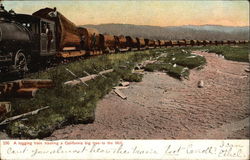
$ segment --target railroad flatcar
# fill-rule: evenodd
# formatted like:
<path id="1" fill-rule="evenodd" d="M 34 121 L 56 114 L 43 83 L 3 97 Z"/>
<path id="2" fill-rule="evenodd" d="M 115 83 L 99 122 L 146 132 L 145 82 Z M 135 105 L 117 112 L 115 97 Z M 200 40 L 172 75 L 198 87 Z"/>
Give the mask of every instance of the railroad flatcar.
<path id="1" fill-rule="evenodd" d="M 181 46 L 186 46 L 185 40 L 178 40 L 178 45 Z"/>
<path id="2" fill-rule="evenodd" d="M 178 46 L 178 41 L 176 40 L 171 40 L 170 43 L 171 41 L 171 46 L 174 47 L 174 46 Z"/>
<path id="3" fill-rule="evenodd" d="M 126 36 L 127 47 L 128 45 L 130 49 L 128 50 L 133 51 L 139 50 L 138 49 L 138 47 L 139 45 L 136 38 L 130 36 Z"/>
<path id="4" fill-rule="evenodd" d="M 224 42 L 220 40 L 218 41 L 217 42 L 218 45 L 222 45 L 223 43 Z"/>
<path id="5" fill-rule="evenodd" d="M 102 54 L 101 38 L 100 37 L 99 31 L 93 28 L 78 27 L 79 36 L 81 37 L 81 48 L 82 52 L 86 52 L 84 53 L 90 55 L 95 55 Z"/>
<path id="6" fill-rule="evenodd" d="M 230 40 L 230 44 L 236 44 L 236 42 L 234 40 Z"/>
<path id="7" fill-rule="evenodd" d="M 82 39 L 79 34 L 79 30 L 77 26 L 61 14 L 60 12 L 56 11 L 56 8 L 53 9 L 49 8 L 44 8 L 32 13 L 33 17 L 37 17 L 45 19 L 53 22 L 53 25 L 49 23 L 52 23 L 50 22 L 42 22 L 41 26 L 42 36 L 43 41 L 47 44 L 47 49 L 48 51 L 50 46 L 49 38 L 50 40 L 49 33 L 50 32 L 51 32 L 55 35 L 52 41 L 56 44 L 56 48 L 53 48 L 56 53 L 57 51 L 57 55 L 63 55 L 65 50 L 66 55 L 67 54 L 68 54 L 69 49 L 72 54 L 75 50 L 74 55 L 78 56 L 82 55 L 82 52 L 78 52 L 82 49 L 81 43 Z M 45 32 L 47 31 L 48 33 Z"/>
<path id="8" fill-rule="evenodd" d="M 137 36 L 136 41 L 137 39 L 138 49 L 141 50 L 145 50 L 146 48 L 146 44 L 144 38 L 138 38 Z"/>
<path id="9" fill-rule="evenodd" d="M 228 41 L 227 40 L 223 40 L 222 43 L 222 45 L 227 45 L 228 43 Z"/>
<path id="10" fill-rule="evenodd" d="M 204 40 L 204 44 L 205 46 L 210 44 L 210 41 L 208 40 Z"/>
<path id="11" fill-rule="evenodd" d="M 165 45 L 166 47 L 171 46 L 171 41 L 169 40 L 165 40 Z"/>
<path id="12" fill-rule="evenodd" d="M 197 40 L 192 40 L 190 41 L 191 45 L 192 46 L 197 45 Z"/>
<path id="13" fill-rule="evenodd" d="M 164 47 L 165 45 L 165 41 L 163 40 L 159 40 L 160 45 L 159 43 L 160 47 Z"/>
<path id="14" fill-rule="evenodd" d="M 126 37 L 122 35 L 118 36 L 115 36 L 117 44 L 116 43 L 117 47 L 117 51 L 120 52 L 125 52 L 129 50 L 129 47 L 127 43 Z"/>
<path id="15" fill-rule="evenodd" d="M 190 46 L 191 44 L 191 40 L 185 40 L 185 42 L 186 46 Z"/>
<path id="16" fill-rule="evenodd" d="M 103 34 L 98 35 L 100 36 L 100 49 L 101 49 L 103 53 L 115 53 L 117 49 L 117 42 L 114 36 L 115 35 Z"/>
<path id="17" fill-rule="evenodd" d="M 151 39 L 145 39 L 145 43 L 146 43 L 148 49 L 152 49 L 155 48 L 155 41 Z"/>
<path id="18" fill-rule="evenodd" d="M 155 48 L 159 48 L 160 46 L 160 42 L 158 40 L 154 40 Z"/>
<path id="19" fill-rule="evenodd" d="M 240 44 L 244 44 L 246 42 L 244 40 L 240 40 L 239 42 Z"/>
<path id="20" fill-rule="evenodd" d="M 148 49 L 149 49 L 149 39 L 145 38 L 144 40 L 145 44 L 145 48 Z"/>
<path id="21" fill-rule="evenodd" d="M 197 40 L 197 45 L 199 46 L 204 45 L 204 41 L 202 40 Z"/>
<path id="22" fill-rule="evenodd" d="M 218 41 L 216 39 L 214 42 L 215 45 L 218 45 Z"/>

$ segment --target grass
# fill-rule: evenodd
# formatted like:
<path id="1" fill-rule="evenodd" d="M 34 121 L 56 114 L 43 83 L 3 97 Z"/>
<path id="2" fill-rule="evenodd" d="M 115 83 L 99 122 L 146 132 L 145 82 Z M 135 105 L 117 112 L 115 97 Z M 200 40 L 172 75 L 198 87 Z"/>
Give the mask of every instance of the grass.
<path id="1" fill-rule="evenodd" d="M 206 63 L 206 59 L 204 57 L 191 54 L 190 51 L 188 51 L 180 49 L 170 49 L 168 54 L 166 56 L 160 57 L 156 63 L 152 64 L 148 64 L 145 68 L 146 71 L 154 71 L 156 70 L 161 71 L 165 71 L 171 76 L 179 79 L 184 78 L 188 78 L 189 74 L 189 69 L 191 69 L 202 66 L 203 65 Z"/>
<path id="2" fill-rule="evenodd" d="M 6 126 L 5 127 L 8 134 L 13 137 L 38 138 L 42 138 L 48 136 L 56 129 L 68 124 L 87 123 L 93 122 L 95 118 L 95 110 L 97 101 L 112 90 L 113 87 L 118 85 L 119 81 L 122 79 L 126 81 L 135 81 L 137 82 L 142 80 L 142 75 L 131 73 L 132 70 L 136 64 L 142 61 L 159 55 L 161 49 L 152 51 L 134 52 L 98 56 L 68 64 L 62 65 L 37 73 L 30 75 L 26 78 L 51 79 L 55 82 L 56 87 L 52 89 L 40 89 L 35 98 L 30 99 L 8 98 L 3 100 L 7 101 L 11 101 L 13 107 L 11 112 L 0 119 L 2 120 L 6 118 L 28 112 L 46 106 L 50 106 L 50 108 L 41 112 L 36 115 L 30 116 L 24 119 L 14 121 Z M 88 86 L 81 84 L 72 87 L 64 85 L 63 83 L 76 78 L 67 72 L 65 68 L 69 69 L 79 77 L 87 76 L 83 71 L 93 74 L 104 70 L 113 68 L 115 72 L 105 74 L 105 78 L 101 76 L 94 80 L 87 81 Z"/>
<path id="3" fill-rule="evenodd" d="M 223 55 L 225 59 L 234 61 L 245 62 L 249 62 L 249 44 L 238 44 L 236 45 L 222 45 L 214 46 L 216 45 L 210 46 L 201 46 L 187 47 L 184 49 L 189 51 L 198 50 L 205 50 L 209 52 L 210 53 L 215 53 L 219 55 Z"/>
<path id="4" fill-rule="evenodd" d="M 249 46 L 247 45 L 228 46 L 223 45 L 225 46 L 220 45 L 222 46 L 212 46 L 208 49 L 210 53 L 215 53 L 221 55 L 223 55 L 225 59 L 230 60 L 244 62 L 249 62 Z"/>

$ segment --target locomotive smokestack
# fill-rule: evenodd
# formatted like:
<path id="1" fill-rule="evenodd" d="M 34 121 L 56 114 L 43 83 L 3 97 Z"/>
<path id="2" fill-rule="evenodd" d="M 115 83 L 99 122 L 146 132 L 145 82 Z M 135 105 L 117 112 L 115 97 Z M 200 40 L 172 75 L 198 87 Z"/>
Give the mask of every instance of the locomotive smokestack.
<path id="1" fill-rule="evenodd" d="M 14 16 L 16 14 L 14 10 L 12 9 L 8 11 L 10 12 L 9 13 Z"/>

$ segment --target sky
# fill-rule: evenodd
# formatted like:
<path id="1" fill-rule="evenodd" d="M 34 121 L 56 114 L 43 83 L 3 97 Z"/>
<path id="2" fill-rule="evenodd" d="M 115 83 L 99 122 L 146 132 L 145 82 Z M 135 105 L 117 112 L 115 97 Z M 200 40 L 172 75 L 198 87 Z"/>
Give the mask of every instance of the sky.
<path id="1" fill-rule="evenodd" d="M 13 9 L 17 13 L 31 14 L 40 9 L 46 7 L 58 7 L 56 9 L 77 25 L 92 24 L 119 23 L 141 25 L 164 26 L 194 25 L 204 25 L 209 24 L 214 25 L 237 26 L 249 26 L 249 2 L 242 0 L 229 1 L 207 0 L 191 0 L 187 1 L 183 0 L 173 1 L 158 1 L 154 0 L 140 1 L 123 0 L 109 1 L 102 0 L 96 1 L 77 0 L 71 1 L 64 0 L 64 1 L 57 0 L 51 1 L 5 1 L 2 2 L 7 10 Z"/>

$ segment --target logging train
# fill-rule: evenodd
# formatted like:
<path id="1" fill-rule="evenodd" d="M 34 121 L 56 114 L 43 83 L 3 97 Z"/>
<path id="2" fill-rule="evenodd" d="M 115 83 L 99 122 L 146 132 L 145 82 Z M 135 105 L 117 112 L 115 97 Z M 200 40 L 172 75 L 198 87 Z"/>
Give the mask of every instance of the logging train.
<path id="1" fill-rule="evenodd" d="M 42 65 L 52 59 L 65 59 L 84 56 L 85 55 L 96 55 L 108 53 L 124 52 L 129 51 L 149 49 L 159 47 L 164 47 L 206 45 L 214 45 L 248 43 L 248 41 L 242 40 L 243 41 L 228 40 L 220 41 L 198 40 L 158 40 L 146 39 L 138 37 L 126 36 L 120 35 L 118 36 L 100 33 L 95 29 L 79 27 L 74 24 L 55 9 L 48 8 L 40 9 L 31 15 L 23 14 L 17 14 L 11 9 L 8 13 L 1 4 L 0 9 L 0 72 L 7 72 L 11 70 L 14 70 L 20 73 L 23 73 L 33 69 L 37 66 Z"/>

